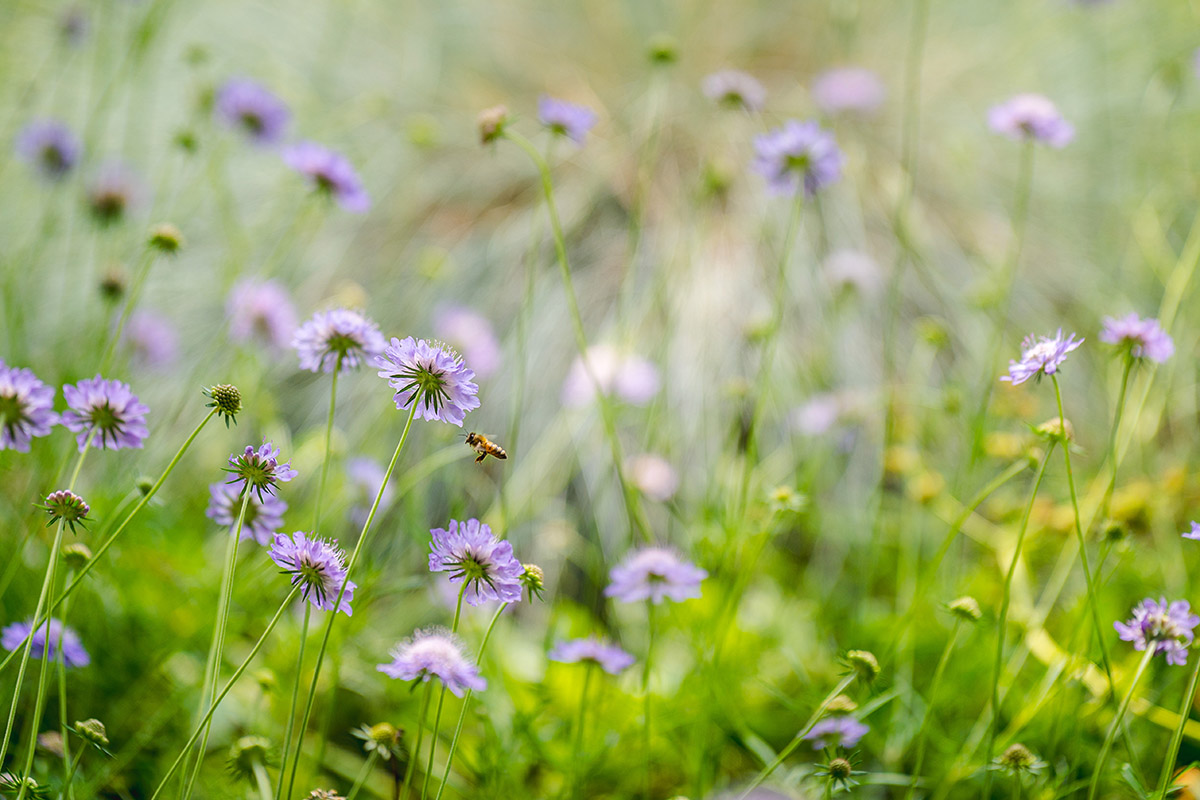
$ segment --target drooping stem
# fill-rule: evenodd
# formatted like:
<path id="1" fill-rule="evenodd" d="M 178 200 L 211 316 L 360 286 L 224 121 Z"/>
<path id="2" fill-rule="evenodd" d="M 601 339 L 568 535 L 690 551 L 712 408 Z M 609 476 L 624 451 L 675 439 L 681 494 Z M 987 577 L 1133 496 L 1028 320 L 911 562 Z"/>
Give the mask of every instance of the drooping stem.
<path id="1" fill-rule="evenodd" d="M 1097 758 L 1088 791 L 1088 800 L 1094 800 L 1098 787 L 1100 778 L 1117 733 L 1121 728 L 1122 721 L 1139 683 L 1157 649 L 1156 642 L 1147 643 L 1145 651 L 1134 674 L 1132 681 L 1117 710 L 1116 714 L 1103 742 L 1100 752 Z"/>
<path id="2" fill-rule="evenodd" d="M 313 529 L 314 533 L 319 532 L 321 521 L 322 503 L 330 460 L 330 450 L 337 394 L 337 385 L 343 354 L 339 353 L 337 357 L 331 381 L 331 392 L 327 422 L 324 441 L 324 453 L 315 503 L 314 524 Z"/>
<path id="3" fill-rule="evenodd" d="M 447 689 L 444 681 L 439 689 L 438 700 L 433 725 L 431 729 L 429 753 L 420 796 L 422 800 L 426 797 L 430 780 L 432 774 L 440 721 Z M 451 630 L 452 634 L 456 634 L 460 622 L 463 598 L 468 583 L 465 579 L 459 591 Z"/>
<path id="4" fill-rule="evenodd" d="M 310 623 L 312 603 L 305 603 L 305 608 L 301 634 L 296 662 L 295 675 L 287 717 L 280 767 L 280 776 L 286 769 L 286 758 L 290 748 L 298 699 L 305 649 Z M 283 781 L 279 780 L 276 785 L 275 800 L 280 800 L 283 787 Z"/>
<path id="5" fill-rule="evenodd" d="M 1188 685 L 1180 706 L 1178 722 L 1173 732 L 1163 764 L 1158 787 L 1153 797 L 1157 800 L 1165 800 L 1186 726 L 1189 719 L 1198 684 L 1200 680 L 1200 658 L 1194 658 L 1195 662 Z"/>
<path id="6" fill-rule="evenodd" d="M 940 657 L 934 672 L 920 725 L 915 736 L 915 755 L 912 770 L 912 779 L 906 797 L 910 800 L 914 797 L 920 778 L 926 752 L 928 726 L 931 718 L 938 690 L 961 629 L 961 619 L 956 618 L 954 626 Z"/>
<path id="7" fill-rule="evenodd" d="M 415 772 L 415 766 L 419 756 L 424 733 L 426 717 L 432 694 L 432 685 L 431 680 L 426 680 L 420 709 L 418 717 L 417 737 L 413 748 L 410 752 L 405 777 L 399 793 L 399 800 L 406 800 L 408 790 Z"/>

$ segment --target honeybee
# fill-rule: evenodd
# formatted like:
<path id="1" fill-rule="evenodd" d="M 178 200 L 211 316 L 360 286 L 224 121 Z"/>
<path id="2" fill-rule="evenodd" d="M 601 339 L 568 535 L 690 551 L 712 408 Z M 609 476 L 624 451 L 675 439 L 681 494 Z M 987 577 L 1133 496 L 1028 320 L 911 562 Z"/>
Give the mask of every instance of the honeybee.
<path id="1" fill-rule="evenodd" d="M 486 457 L 490 455 L 498 459 L 503 460 L 507 458 L 506 452 L 502 447 L 491 441 L 482 433 L 471 432 L 465 435 L 465 443 L 472 448 L 479 454 L 475 460 L 477 464 L 483 462 Z"/>

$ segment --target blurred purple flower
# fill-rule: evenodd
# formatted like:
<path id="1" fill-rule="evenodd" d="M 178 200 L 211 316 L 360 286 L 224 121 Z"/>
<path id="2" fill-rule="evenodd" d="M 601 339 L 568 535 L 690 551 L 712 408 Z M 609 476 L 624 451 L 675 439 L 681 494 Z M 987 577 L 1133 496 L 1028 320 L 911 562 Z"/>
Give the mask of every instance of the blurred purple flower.
<path id="1" fill-rule="evenodd" d="M 728 69 L 710 74 L 703 79 L 701 86 L 703 92 L 706 96 L 720 104 L 753 112 L 760 111 L 765 104 L 766 90 L 758 80 L 749 74 L 741 71 Z"/>
<path id="2" fill-rule="evenodd" d="M 1061 327 L 1053 338 L 1043 336 L 1036 339 L 1031 333 L 1022 343 L 1022 353 L 1020 361 L 1010 361 L 1009 375 L 1000 377 L 1000 380 L 1010 382 L 1014 385 L 1019 385 L 1036 376 L 1055 374 L 1068 355 L 1083 343 L 1084 339 L 1074 340 L 1074 333 L 1064 339 Z"/>
<path id="3" fill-rule="evenodd" d="M 140 179 L 130 168 L 119 162 L 111 161 L 102 165 L 89 185 L 87 196 L 88 203 L 91 213 L 98 223 L 105 225 L 115 224 L 123 220 L 127 212 L 141 203 L 144 198 L 144 189 Z"/>
<path id="4" fill-rule="evenodd" d="M 381 354 L 387 343 L 376 323 L 357 311 L 346 309 L 335 309 L 318 312 L 297 330 L 291 343 L 298 351 L 301 368 L 316 372 L 332 373 L 340 361 L 340 372 L 346 372 L 355 368 L 362 363 Z"/>
<path id="5" fill-rule="evenodd" d="M 820 720 L 804 735 L 803 739 L 812 741 L 814 750 L 819 750 L 829 746 L 838 746 L 852 749 L 869 730 L 868 726 L 851 716 L 845 715 L 838 715 L 824 718 Z"/>
<path id="6" fill-rule="evenodd" d="M 90 656 L 84 648 L 77 634 L 68 627 L 64 627 L 60 619 L 52 618 L 47 623 L 43 623 L 32 636 L 31 657 L 40 659 L 46 654 L 51 661 L 57 659 L 59 645 L 61 640 L 64 667 L 70 668 L 87 666 L 90 662 Z M 0 647 L 11 652 L 15 651 L 29 639 L 33 620 L 10 624 L 0 632 Z M 47 652 L 47 626 L 49 630 L 49 646 Z"/>
<path id="7" fill-rule="evenodd" d="M 1193 521 L 1190 524 L 1190 531 L 1180 535 L 1184 538 L 1195 540 L 1200 540 L 1200 523 Z"/>
<path id="8" fill-rule="evenodd" d="M 8 366 L 0 360 L 0 450 L 12 449 L 21 452 L 29 452 L 32 438 L 48 435 L 54 425 L 61 421 L 53 409 L 55 390 L 38 379 L 31 370 Z"/>
<path id="9" fill-rule="evenodd" d="M 44 177 L 56 180 L 65 176 L 78 162 L 81 150 L 80 142 L 70 129 L 64 124 L 56 120 L 43 119 L 30 122 L 21 130 L 16 139 L 16 152 L 22 159 L 35 167 Z"/>
<path id="10" fill-rule="evenodd" d="M 682 559 L 674 551 L 657 547 L 647 547 L 633 551 L 624 561 L 610 571 L 610 585 L 605 589 L 604 596 L 613 597 L 622 602 L 635 602 L 648 599 L 659 605 L 665 597 L 677 602 L 700 597 L 700 582 L 709 575 L 706 571 Z"/>
<path id="11" fill-rule="evenodd" d="M 597 116 L 591 109 L 552 97 L 543 94 L 538 101 L 538 120 L 554 134 L 568 137 L 579 146 L 583 145 L 587 134 L 597 121 Z"/>
<path id="12" fill-rule="evenodd" d="M 990 128 L 995 132 L 1017 141 L 1037 141 L 1057 149 L 1063 148 L 1074 139 L 1074 127 L 1063 119 L 1053 102 L 1041 95 L 1028 93 L 1016 95 L 1004 103 L 993 107 L 989 112 L 988 119 Z"/>
<path id="13" fill-rule="evenodd" d="M 823 129 L 814 121 L 801 122 L 790 119 L 781 127 L 755 137 L 756 158 L 753 167 L 767 179 L 769 189 L 774 193 L 795 195 L 802 188 L 806 197 L 812 197 L 825 186 L 838 180 L 841 175 L 843 156 L 832 135 Z"/>
<path id="14" fill-rule="evenodd" d="M 1169 603 L 1163 598 L 1156 602 L 1151 598 L 1147 598 L 1133 608 L 1133 617 L 1125 623 L 1114 621 L 1114 628 L 1118 631 L 1120 640 L 1132 642 L 1136 651 L 1144 651 L 1153 644 L 1156 652 L 1162 654 L 1169 665 L 1185 665 L 1187 658 L 1187 650 L 1194 637 L 1193 629 L 1200 623 L 1200 617 L 1191 613 L 1189 603 L 1183 599 Z"/>
<path id="15" fill-rule="evenodd" d="M 666 502 L 675 494 L 679 483 L 678 475 L 667 460 L 654 454 L 642 454 L 627 460 L 626 469 L 632 482 L 646 496 L 658 502 Z"/>
<path id="16" fill-rule="evenodd" d="M 600 389 L 605 395 L 615 394 L 625 402 L 638 406 L 645 406 L 660 389 L 660 379 L 658 370 L 651 362 L 637 355 L 623 355 L 611 346 L 602 344 L 588 348 L 588 363 Z M 561 394 L 561 402 L 568 407 L 580 407 L 591 401 L 596 392 L 582 358 L 576 357 L 565 380 Z"/>
<path id="17" fill-rule="evenodd" d="M 176 361 L 179 347 L 178 336 L 172 323 L 168 317 L 154 312 L 139 310 L 130 315 L 123 336 L 132 348 L 134 358 L 152 369 L 160 369 L 168 367 Z"/>
<path id="18" fill-rule="evenodd" d="M 635 658 L 616 645 L 600 640 L 595 637 L 584 638 L 558 642 L 547 654 L 549 660 L 564 663 L 590 662 L 597 664 L 608 673 L 617 675 L 635 663 Z"/>
<path id="19" fill-rule="evenodd" d="M 1146 358 L 1157 363 L 1163 363 L 1174 354 L 1173 340 L 1163 329 L 1157 319 L 1150 318 L 1142 320 L 1133 312 L 1125 317 L 1118 319 L 1107 316 L 1103 322 L 1103 330 L 1100 336 L 1101 341 L 1127 348 L 1134 358 Z"/>
<path id="20" fill-rule="evenodd" d="M 807 436 L 819 436 L 829 431 L 837 424 L 843 412 L 843 402 L 836 393 L 827 392 L 811 396 L 805 403 L 793 410 L 789 417 L 790 425 L 800 433 Z"/>
<path id="21" fill-rule="evenodd" d="M 81 380 L 77 384 L 63 386 L 63 392 L 68 408 L 61 416 L 62 425 L 77 433 L 77 442 L 81 452 L 93 431 L 92 446 L 102 449 L 142 448 L 148 433 L 145 417 L 149 410 L 132 392 L 128 384 L 115 380 L 107 380 L 96 374 L 94 378 Z"/>
<path id="22" fill-rule="evenodd" d="M 288 482 L 297 476 L 298 472 L 290 467 L 290 460 L 280 463 L 278 459 L 280 452 L 271 442 L 265 441 L 257 450 L 252 446 L 246 446 L 242 454 L 234 454 L 229 457 L 230 467 L 223 468 L 233 476 L 226 483 L 234 486 L 241 483 L 237 490 L 239 494 L 243 491 L 252 490 L 257 492 L 261 501 L 265 493 L 269 495 L 273 493 L 278 483 Z"/>
<path id="23" fill-rule="evenodd" d="M 501 349 L 493 328 L 487 318 L 468 308 L 457 306 L 445 306 L 435 311 L 433 323 L 434 331 L 438 338 L 460 349 L 466 361 L 470 363 L 478 379 L 486 379 L 496 372 L 502 361 Z"/>
<path id="24" fill-rule="evenodd" d="M 518 602 L 522 595 L 521 577 L 524 569 L 513 554 L 511 543 L 494 536 L 489 526 L 473 518 L 463 522 L 450 520 L 449 529 L 435 528 L 430 531 L 432 539 L 428 564 L 431 572 L 449 572 L 450 583 L 465 583 L 464 598 L 469 605 L 476 606 L 490 600 L 496 600 L 506 603 Z"/>
<path id="25" fill-rule="evenodd" d="M 886 90 L 882 80 L 876 73 L 869 69 L 857 67 L 847 67 L 828 70 L 817 76 L 812 86 L 812 96 L 818 107 L 827 114 L 836 114 L 840 112 L 851 112 L 866 114 L 876 111 L 883 103 L 886 97 Z"/>
<path id="26" fill-rule="evenodd" d="M 287 290 L 281 283 L 271 280 L 246 279 L 236 283 L 227 300 L 227 314 L 230 320 L 230 336 L 236 341 L 245 341 L 255 337 L 278 349 L 288 348 L 297 324 L 297 315 Z"/>
<path id="27" fill-rule="evenodd" d="M 354 213 L 364 213 L 370 209 L 370 199 L 357 173 L 347 159 L 339 153 L 312 141 L 303 141 L 283 149 L 282 158 L 287 165 L 309 179 L 316 191 L 332 196 L 344 210 Z"/>
<path id="28" fill-rule="evenodd" d="M 475 373 L 464 365 L 461 357 L 444 345 L 415 339 L 411 336 L 401 340 L 393 337 L 382 355 L 376 357 L 376 364 L 382 368 L 378 373 L 395 390 L 394 401 L 398 409 L 405 409 L 416 402 L 416 418 L 442 421 L 461 427 L 466 413 L 480 405 L 477 395 L 478 387 L 473 381 Z"/>
<path id="29" fill-rule="evenodd" d="M 822 265 L 828 282 L 838 290 L 852 289 L 864 295 L 871 295 L 880 289 L 884 281 L 883 271 L 875 260 L 866 253 L 849 249 L 841 249 L 833 252 L 825 259 Z"/>
<path id="30" fill-rule="evenodd" d="M 427 681 L 436 676 L 455 696 L 462 697 L 466 690 L 479 691 L 485 690 L 488 682 L 478 674 L 478 668 L 468 660 L 458 639 L 445 628 L 435 627 L 416 631 L 413 636 L 396 646 L 391 653 L 393 662 L 378 665 L 377 670 L 394 679 Z"/>
<path id="31" fill-rule="evenodd" d="M 268 546 L 283 523 L 283 515 L 289 507 L 283 500 L 272 494 L 262 496 L 251 491 L 240 537 L 242 541 L 253 538 L 259 545 Z M 242 490 L 227 483 L 218 482 L 210 485 L 210 503 L 204 514 L 218 524 L 229 527 L 231 534 L 236 524 L 242 500 Z"/>
<path id="32" fill-rule="evenodd" d="M 278 142 L 283 136 L 290 119 L 290 112 L 281 99 L 259 83 L 245 78 L 231 78 L 224 83 L 218 91 L 215 102 L 215 113 L 227 126 L 239 130 L 254 142 L 260 144 L 272 144 Z"/>
<path id="33" fill-rule="evenodd" d="M 351 603 L 357 584 L 346 581 L 347 571 L 344 565 L 344 554 L 330 542 L 302 532 L 296 532 L 290 537 L 284 534 L 276 534 L 268 555 L 285 573 L 291 575 L 291 585 L 301 587 L 301 596 L 319 610 L 333 610 L 335 601 L 345 582 L 345 589 L 337 609 L 348 616 L 352 615 Z"/>

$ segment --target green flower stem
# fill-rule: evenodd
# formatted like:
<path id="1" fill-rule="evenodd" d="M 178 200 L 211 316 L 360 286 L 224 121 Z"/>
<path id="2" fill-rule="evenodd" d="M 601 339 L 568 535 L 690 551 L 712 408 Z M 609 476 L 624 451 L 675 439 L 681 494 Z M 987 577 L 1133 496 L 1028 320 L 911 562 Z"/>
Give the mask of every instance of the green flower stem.
<path id="1" fill-rule="evenodd" d="M 157 800 L 168 781 L 172 778 L 211 719 L 217 708 L 261 649 L 267 638 L 276 626 L 283 613 L 299 592 L 301 586 L 297 585 L 292 587 L 252 649 L 220 691 L 163 777 L 149 800 Z"/>
<path id="2" fill-rule="evenodd" d="M 229 610 L 231 603 L 239 545 L 245 517 L 253 487 L 247 484 L 242 493 L 242 501 L 234 530 L 228 541 L 213 636 L 206 661 L 204 687 L 201 694 L 200 706 L 197 710 L 197 718 L 201 715 L 207 705 L 211 703 L 219 681 Z M 190 797 L 202 766 L 212 723 L 205 725 L 194 765 L 181 795 L 186 800 Z M 185 761 L 185 774 L 188 765 Z"/>
<path id="3" fill-rule="evenodd" d="M 643 665 L 641 680 L 641 686 L 643 697 L 643 745 L 645 760 L 644 783 L 644 795 L 647 800 L 651 799 L 651 769 L 652 765 L 651 746 L 651 701 L 650 680 L 652 668 L 652 659 L 656 628 L 654 602 L 647 600 L 647 622 L 648 626 L 646 655 Z"/>
<path id="4" fill-rule="evenodd" d="M 429 753 L 425 773 L 423 779 L 420 797 L 424 800 L 427 795 L 429 783 L 433 770 L 436 747 L 445 697 L 447 689 L 444 681 L 439 691 L 438 700 L 431 732 Z M 452 634 L 456 634 L 460 621 L 463 598 L 468 582 L 464 580 L 459 592 L 451 630 Z"/>
<path id="5" fill-rule="evenodd" d="M 73 759 L 65 779 L 65 789 L 69 796 L 73 796 L 73 780 L 86 749 L 86 747 L 81 745 Z"/>
<path id="6" fill-rule="evenodd" d="M 352 573 L 371 531 L 371 527 L 384 493 L 407 439 L 418 405 L 415 398 L 400 438 L 375 499 L 371 507 L 347 565 L 345 578 L 337 594 L 328 617 L 317 656 L 313 675 L 297 735 L 297 742 L 288 780 L 287 798 L 292 798 L 296 774 L 303 746 L 303 739 L 312 711 L 323 661 L 337 616 L 339 607 Z"/>
<path id="7" fill-rule="evenodd" d="M 1011 561 L 1006 572 L 997 624 L 997 637 L 991 684 L 991 721 L 989 727 L 984 763 L 987 767 L 991 765 L 1000 723 L 1001 711 L 999 688 L 1003 662 L 1003 655 L 1007 620 L 1011 599 L 1011 589 L 1034 504 L 1056 442 L 1052 439 L 1041 460 L 1021 521 Z M 994 771 L 987 769 L 985 779 L 984 798 L 989 797 Z"/>
<path id="8" fill-rule="evenodd" d="M 296 711 L 306 643 L 308 636 L 312 606 L 312 603 L 305 603 L 305 608 L 295 670 L 295 677 L 287 717 L 280 770 L 280 776 L 285 773 L 287 762 L 287 755 L 290 749 Z M 283 781 L 279 780 L 276 786 L 275 800 L 280 800 L 283 788 Z"/>
<path id="9" fill-rule="evenodd" d="M 448 780 L 457 746 L 465 721 L 473 691 L 468 688 L 465 695 L 449 750 L 443 776 L 434 800 L 440 800 Z M 488 626 L 482 639 L 477 657 L 477 664 L 481 664 L 488 643 L 494 628 L 503 611 L 508 607 L 509 603 L 504 603 L 497 609 Z"/>
<path id="10" fill-rule="evenodd" d="M 265 767 L 260 760 L 255 760 L 252 766 L 253 772 L 258 790 L 261 800 L 272 800 L 273 796 L 273 792 L 271 788 L 269 776 Z"/>
<path id="11" fill-rule="evenodd" d="M 1121 723 L 1130 704 L 1137 686 L 1144 674 L 1156 652 L 1157 648 L 1155 642 L 1150 642 L 1147 647 L 1139 663 L 1127 692 L 1122 699 L 1104 740 L 1094 768 L 1087 795 L 1088 800 L 1094 800 L 1098 787 L 1100 778 L 1107 760 L 1117 733 L 1121 729 Z"/>
<path id="12" fill-rule="evenodd" d="M 418 760 L 424 732 L 428 709 L 432 695 L 432 685 L 431 679 L 425 681 L 423 696 L 418 718 L 417 735 L 414 748 L 410 751 L 404 781 L 396 800 L 405 800 L 415 772 L 415 765 Z"/>
<path id="13" fill-rule="evenodd" d="M 954 626 L 940 657 L 930 684 L 929 692 L 921 722 L 915 737 L 915 754 L 911 782 L 906 796 L 907 800 L 913 800 L 920 778 L 926 752 L 928 726 L 931 718 L 938 690 L 961 630 L 962 620 L 956 617 Z"/>
<path id="14" fill-rule="evenodd" d="M 153 497 L 206 424 L 218 411 L 214 408 L 192 432 L 152 487 L 85 564 L 79 570 L 74 579 L 66 588 L 49 606 L 44 615 L 40 612 L 35 612 L 33 626 L 35 630 L 49 616 L 72 594 L 91 570 L 137 514 Z M 0 662 L 0 674 L 15 654 L 15 650 Z M 0 748 L 1 759 L 6 748 Z"/>
<path id="15" fill-rule="evenodd" d="M 336 401 L 338 376 L 343 358 L 343 353 L 338 353 L 331 381 L 331 394 L 324 443 L 324 455 L 321 468 L 317 495 L 315 503 L 314 526 L 313 531 L 317 533 L 320 529 L 323 496 L 327 480 L 327 476 L 330 459 L 330 451 Z"/>
<path id="16" fill-rule="evenodd" d="M 151 246 L 147 246 L 135 274 L 134 279 L 116 325 L 105 348 L 98 373 L 106 374 L 112 365 L 124 329 L 131 315 L 139 300 L 146 281 L 157 256 L 157 250 Z"/>
<path id="17" fill-rule="evenodd" d="M 1108 444 L 1108 454 L 1111 470 L 1109 481 L 1102 499 L 1100 518 L 1102 522 L 1108 517 L 1111 506 L 1111 501 L 1117 478 L 1119 465 L 1117 455 L 1117 446 L 1118 432 L 1125 407 L 1129 377 L 1135 361 L 1131 354 L 1126 354 L 1118 398 Z"/>
<path id="18" fill-rule="evenodd" d="M 60 616 L 61 626 L 59 639 L 57 643 L 56 656 L 60 727 L 60 733 L 62 742 L 64 775 L 64 797 L 68 800 L 72 800 L 74 795 L 70 777 L 73 771 L 72 760 L 70 750 L 70 730 L 68 726 L 66 684 L 66 674 L 65 655 L 63 649 L 63 643 L 68 620 L 69 602 L 63 602 Z M 68 574 L 66 580 L 69 581 L 73 575 L 73 569 Z"/>
<path id="19" fill-rule="evenodd" d="M 855 679 L 855 673 L 851 672 L 843 678 L 823 700 L 804 725 L 770 764 L 760 771 L 738 798 L 738 800 L 746 800 L 752 792 L 784 762 L 799 745 L 803 738 L 820 719 L 830 702 L 844 691 Z"/>
<path id="20" fill-rule="evenodd" d="M 354 800 L 366 779 L 370 774 L 378 759 L 378 750 L 372 750 L 357 775 L 350 791 L 346 796 L 344 800 Z"/>
<path id="21" fill-rule="evenodd" d="M 50 553 L 49 561 L 33 617 L 33 622 L 21 653 L 18 672 L 0 751 L 0 764 L 3 764 L 9 746 L 21 690 L 31 654 L 34 636 L 42 624 L 46 625 L 46 638 L 43 655 L 44 662 L 41 670 L 32 726 L 34 735 L 30 745 L 27 763 L 21 775 L 29 776 L 35 749 L 37 728 L 40 723 L 46 676 L 51 666 L 45 659 L 50 644 L 49 625 L 47 621 L 50 611 L 43 617 L 43 611 L 54 587 L 65 525 L 65 521 L 60 519 Z M 73 490 L 95 434 L 94 427 L 80 452 L 67 491 Z"/>
<path id="22" fill-rule="evenodd" d="M 615 472 L 621 487 L 632 533 L 639 531 L 646 542 L 652 541 L 652 531 L 640 502 L 639 496 L 627 480 L 622 449 L 616 428 L 615 415 L 610 398 L 601 388 L 588 355 L 588 343 L 575 291 L 562 228 L 555 202 L 549 165 L 529 140 L 507 127 L 502 135 L 526 152 L 539 172 L 554 241 L 556 257 L 559 265 L 577 346 L 582 364 L 595 393 L 604 429 L 610 444 Z"/>
<path id="23" fill-rule="evenodd" d="M 571 788 L 571 798 L 578 798 L 582 790 L 582 786 L 580 773 L 583 761 L 583 744 L 588 693 L 592 676 L 594 671 L 594 664 L 589 661 L 585 663 L 584 674 L 581 687 L 579 706 L 575 726 L 572 753 Z"/>
<path id="24" fill-rule="evenodd" d="M 1180 706 L 1178 723 L 1173 731 L 1169 746 L 1164 760 L 1158 787 L 1153 796 L 1157 800 L 1165 800 L 1171 781 L 1171 775 L 1174 769 L 1187 722 L 1188 722 L 1200 677 L 1200 658 L 1196 658 L 1187 689 L 1184 695 Z"/>

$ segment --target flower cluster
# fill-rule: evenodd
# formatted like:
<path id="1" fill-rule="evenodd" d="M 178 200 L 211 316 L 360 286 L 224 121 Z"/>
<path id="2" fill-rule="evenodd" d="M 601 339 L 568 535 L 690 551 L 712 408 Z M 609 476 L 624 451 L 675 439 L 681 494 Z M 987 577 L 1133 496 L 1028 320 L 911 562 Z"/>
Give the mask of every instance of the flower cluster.
<path id="1" fill-rule="evenodd" d="M 281 451 L 270 442 L 265 442 L 257 449 L 247 445 L 242 454 L 234 454 L 229 457 L 230 466 L 223 469 L 233 475 L 227 484 L 241 484 L 239 492 L 250 490 L 257 491 L 260 501 L 265 494 L 273 493 L 278 483 L 291 481 L 298 473 L 290 467 L 290 460 L 280 463 L 278 458 Z"/>
<path id="2" fill-rule="evenodd" d="M 628 668 L 635 662 L 634 657 L 616 645 L 600 640 L 596 636 L 559 642 L 546 654 L 550 660 L 562 663 L 572 663 L 585 662 L 597 664 L 606 672 L 616 675 Z"/>
<path id="3" fill-rule="evenodd" d="M 862 737 L 869 731 L 869 727 L 852 716 L 846 715 L 837 715 L 822 718 L 804 735 L 804 739 L 812 742 L 813 749 L 818 750 L 831 746 L 847 748 L 853 748 Z"/>
<path id="4" fill-rule="evenodd" d="M 236 341 L 245 341 L 256 338 L 278 349 L 287 348 L 297 325 L 297 316 L 289 294 L 283 285 L 273 280 L 262 281 L 247 279 L 236 284 L 230 294 L 227 303 L 227 313 L 230 323 L 230 337 Z"/>
<path id="5" fill-rule="evenodd" d="M 28 369 L 9 367 L 0 360 L 0 450 L 12 449 L 21 452 L 29 452 L 32 438 L 48 435 L 53 427 L 59 420 L 58 415 L 52 411 L 55 391 L 41 381 Z"/>
<path id="6" fill-rule="evenodd" d="M 988 115 L 989 127 L 995 132 L 1014 140 L 1039 142 L 1060 150 L 1074 139 L 1074 127 L 1064 120 L 1052 101 L 1040 94 L 1019 94 L 1004 103 L 991 108 Z"/>
<path id="7" fill-rule="evenodd" d="M 766 90 L 759 81 L 747 73 L 735 70 L 722 70 L 705 77 L 701 85 L 702 91 L 708 98 L 726 106 L 743 109 L 749 112 L 757 112 L 763 108 L 766 98 Z"/>
<path id="8" fill-rule="evenodd" d="M 844 67 L 830 70 L 818 75 L 813 84 L 812 91 L 813 100 L 819 108 L 827 114 L 835 114 L 843 112 L 851 112 L 859 114 L 868 114 L 877 110 L 885 102 L 886 90 L 882 81 L 876 73 L 868 69 L 857 67 Z"/>
<path id="9" fill-rule="evenodd" d="M 252 538 L 259 544 L 265 546 L 269 544 L 283 523 L 283 515 L 289 506 L 284 501 L 273 494 L 263 495 L 250 491 L 240 537 L 242 541 Z M 227 483 L 218 482 L 210 485 L 210 502 L 205 512 L 206 516 L 218 524 L 232 529 L 236 524 L 244 491 Z"/>
<path id="10" fill-rule="evenodd" d="M 72 131 L 64 124 L 55 120 L 44 119 L 30 122 L 20 132 L 16 141 L 16 151 L 19 157 L 34 166 L 44 177 L 54 180 L 60 179 L 70 172 L 79 160 L 82 145 Z"/>
<path id="11" fill-rule="evenodd" d="M 552 97 L 543 95 L 538 100 L 538 119 L 551 133 L 569 138 L 577 145 L 582 146 L 588 133 L 597 121 L 597 116 L 591 109 Z"/>
<path id="12" fill-rule="evenodd" d="M 370 209 L 371 201 L 359 176 L 350 163 L 343 155 L 314 142 L 302 141 L 283 150 L 283 160 L 288 166 L 308 179 L 318 193 L 330 196 L 345 210 L 354 213 L 364 213 Z"/>
<path id="13" fill-rule="evenodd" d="M 1156 653 L 1163 654 L 1167 664 L 1184 665 L 1187 659 L 1187 650 L 1194 637 L 1193 629 L 1200 624 L 1200 616 L 1191 613 L 1190 605 L 1185 599 L 1168 603 L 1163 597 L 1156 601 L 1152 598 L 1147 598 L 1133 608 L 1133 616 L 1126 622 L 1113 622 L 1121 640 L 1133 642 L 1135 650 L 1143 651 L 1152 646 Z"/>
<path id="14" fill-rule="evenodd" d="M 601 344 L 588 348 L 586 365 L 580 356 L 575 359 L 564 382 L 561 394 L 561 402 L 568 407 L 580 407 L 593 400 L 597 389 L 605 395 L 614 395 L 627 403 L 637 406 L 644 406 L 658 393 L 661 382 L 658 370 L 650 361 L 638 355 L 622 353 L 612 346 Z"/>
<path id="15" fill-rule="evenodd" d="M 286 105 L 275 95 L 259 83 L 245 78 L 231 78 L 223 84 L 216 95 L 214 110 L 217 117 L 226 125 L 238 130 L 255 143 L 264 145 L 278 142 L 283 136 L 290 118 L 290 113 Z"/>
<path id="16" fill-rule="evenodd" d="M 1127 349 L 1130 356 L 1136 359 L 1144 358 L 1161 364 L 1174 354 L 1174 344 L 1172 339 L 1163 329 L 1156 318 L 1140 319 L 1136 313 L 1131 313 L 1125 317 L 1118 319 L 1110 317 L 1105 317 L 1100 337 L 1101 341 Z"/>
<path id="17" fill-rule="evenodd" d="M 31 656 L 41 659 L 44 653 L 50 661 L 57 660 L 60 643 L 62 651 L 63 663 L 67 668 L 87 666 L 90 662 L 90 657 L 75 631 L 63 625 L 59 619 L 51 618 L 48 623 L 43 623 L 32 636 Z M 32 620 L 10 624 L 0 632 L 0 646 L 10 652 L 15 651 L 27 642 L 33 629 Z M 47 630 L 50 635 L 47 643 Z"/>
<path id="18" fill-rule="evenodd" d="M 38 507 L 47 512 L 50 518 L 47 527 L 61 521 L 69 526 L 74 534 L 76 523 L 81 525 L 88 520 L 87 514 L 91 511 L 89 504 L 80 496 L 69 490 L 60 490 L 50 493 L 46 498 L 44 504 Z"/>

